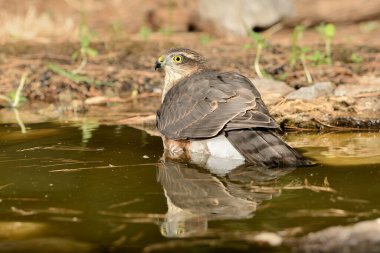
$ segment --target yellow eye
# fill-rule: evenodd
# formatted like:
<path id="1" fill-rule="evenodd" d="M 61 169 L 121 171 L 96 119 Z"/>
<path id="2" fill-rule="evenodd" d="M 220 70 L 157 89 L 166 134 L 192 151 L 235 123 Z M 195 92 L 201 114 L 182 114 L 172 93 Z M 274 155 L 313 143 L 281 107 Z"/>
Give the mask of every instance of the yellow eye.
<path id="1" fill-rule="evenodd" d="M 176 63 L 181 63 L 183 61 L 183 57 L 181 55 L 177 55 L 172 58 L 172 60 Z"/>

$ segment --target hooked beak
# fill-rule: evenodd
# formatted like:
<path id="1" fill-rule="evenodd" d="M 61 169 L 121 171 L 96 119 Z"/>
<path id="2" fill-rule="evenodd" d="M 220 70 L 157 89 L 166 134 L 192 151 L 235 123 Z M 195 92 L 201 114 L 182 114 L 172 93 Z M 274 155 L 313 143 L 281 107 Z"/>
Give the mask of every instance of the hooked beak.
<path id="1" fill-rule="evenodd" d="M 154 68 L 156 72 L 157 69 L 161 69 L 162 67 L 161 63 L 158 61 L 156 61 L 155 64 Z"/>

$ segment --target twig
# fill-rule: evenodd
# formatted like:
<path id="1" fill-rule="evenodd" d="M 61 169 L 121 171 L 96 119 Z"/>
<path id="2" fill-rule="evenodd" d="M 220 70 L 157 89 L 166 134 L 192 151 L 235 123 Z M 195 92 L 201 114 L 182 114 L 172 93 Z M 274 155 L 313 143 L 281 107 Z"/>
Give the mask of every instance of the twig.
<path id="1" fill-rule="evenodd" d="M 101 210 L 97 212 L 101 215 L 113 217 L 124 218 L 147 218 L 160 219 L 165 218 L 165 214 L 155 213 L 118 213 L 106 211 L 101 211 Z"/>
<path id="2" fill-rule="evenodd" d="M 141 198 L 136 198 L 136 199 L 129 201 L 124 202 L 115 204 L 109 206 L 110 209 L 121 207 L 122 207 L 132 204 L 139 202 L 143 201 L 142 200 Z"/>
<path id="3" fill-rule="evenodd" d="M 0 190 L 4 189 L 9 186 L 14 184 L 12 183 L 8 183 L 8 184 L 0 186 Z"/>
<path id="4" fill-rule="evenodd" d="M 286 96 L 285 98 L 284 96 L 282 99 L 270 108 L 270 112 L 271 114 L 276 111 L 276 109 L 283 105 L 287 100 Z"/>
<path id="5" fill-rule="evenodd" d="M 126 165 L 112 165 L 93 167 L 86 167 L 71 169 L 64 169 L 54 170 L 48 171 L 53 173 L 58 172 L 74 172 L 87 170 L 98 169 L 110 169 L 117 168 L 134 167 L 143 166 L 160 165 L 157 163 L 148 163 L 144 164 Z"/>
<path id="6" fill-rule="evenodd" d="M 380 96 L 380 92 L 368 92 L 366 93 L 362 93 L 355 96 L 353 97 L 358 98 L 363 98 L 367 97 Z"/>
<path id="7" fill-rule="evenodd" d="M 322 122 L 319 120 L 315 118 L 313 118 L 312 121 L 316 122 L 316 123 L 328 128 L 338 130 L 355 130 L 359 131 L 364 129 L 355 128 L 347 127 L 345 127 L 333 126 L 326 123 Z"/>

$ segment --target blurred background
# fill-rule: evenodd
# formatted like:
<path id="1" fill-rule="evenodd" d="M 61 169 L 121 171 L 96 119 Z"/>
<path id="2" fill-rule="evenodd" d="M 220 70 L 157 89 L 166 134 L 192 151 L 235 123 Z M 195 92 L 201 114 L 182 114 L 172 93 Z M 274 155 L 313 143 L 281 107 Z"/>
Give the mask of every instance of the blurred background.
<path id="1" fill-rule="evenodd" d="M 161 0 L 153 1 L 139 0 L 133 1 L 111 0 L 66 0 L 62 1 L 46 0 L 6 1 L 0 0 L 1 42 L 6 42 L 22 40 L 30 40 L 41 43 L 71 41 L 77 41 L 81 22 L 85 19 L 86 24 L 92 31 L 96 33 L 99 40 L 109 39 L 116 35 L 125 36 L 132 36 L 141 33 L 144 27 L 152 33 L 158 32 L 162 33 L 169 28 L 171 33 L 205 32 L 225 37 L 246 36 L 248 28 L 261 32 L 279 23 L 286 28 L 301 24 L 311 26 L 324 22 L 332 22 L 343 26 L 340 34 L 342 41 L 350 39 L 344 36 L 352 35 L 351 40 L 358 43 L 363 42 L 376 45 L 380 40 L 378 36 L 373 36 L 372 40 L 361 39 L 358 35 L 364 36 L 366 32 L 376 30 L 376 23 L 369 24 L 361 23 L 379 19 L 380 13 L 380 2 L 376 0 L 363 1 L 359 0 L 340 1 L 336 0 L 277 0 L 257 1 L 240 0 L 236 1 L 224 0 L 219 1 L 215 0 L 208 1 L 204 0 L 191 1 L 185 0 Z"/>

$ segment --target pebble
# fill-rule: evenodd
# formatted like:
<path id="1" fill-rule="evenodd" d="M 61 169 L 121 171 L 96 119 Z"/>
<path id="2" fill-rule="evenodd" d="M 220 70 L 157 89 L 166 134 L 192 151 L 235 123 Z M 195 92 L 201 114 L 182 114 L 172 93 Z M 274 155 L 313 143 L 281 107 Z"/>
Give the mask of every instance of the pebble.
<path id="1" fill-rule="evenodd" d="M 294 100 L 298 99 L 303 100 L 312 100 L 317 98 L 322 97 L 332 96 L 335 88 L 335 85 L 330 82 L 319 82 L 321 83 L 316 83 L 312 85 L 307 87 L 303 87 L 290 93 L 285 97 L 289 100 Z"/>

